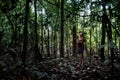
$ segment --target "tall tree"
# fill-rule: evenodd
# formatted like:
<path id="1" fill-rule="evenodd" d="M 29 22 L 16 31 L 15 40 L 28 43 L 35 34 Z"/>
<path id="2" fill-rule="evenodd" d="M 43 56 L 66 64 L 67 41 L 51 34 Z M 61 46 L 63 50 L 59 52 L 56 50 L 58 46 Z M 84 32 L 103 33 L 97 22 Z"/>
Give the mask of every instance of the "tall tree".
<path id="1" fill-rule="evenodd" d="M 26 0 L 25 13 L 24 26 L 24 38 L 23 47 L 22 60 L 23 67 L 25 70 L 25 66 L 26 58 L 27 50 L 28 46 L 27 48 L 28 40 L 28 24 L 29 10 L 29 0 Z"/>
<path id="2" fill-rule="evenodd" d="M 47 43 L 47 56 L 50 57 L 50 36 L 49 25 L 47 25 L 47 41 L 46 39 Z M 47 20 L 48 22 L 48 17 Z"/>
<path id="3" fill-rule="evenodd" d="M 42 43 L 41 48 L 41 52 L 40 50 L 41 58 L 43 53 L 44 53 L 44 40 L 43 42 L 44 36 L 44 29 L 43 18 L 42 13 L 40 19 L 41 17 L 41 38 L 40 36 L 41 40 L 41 45 Z M 42 11 L 42 10 L 41 9 L 41 11 Z"/>
<path id="4" fill-rule="evenodd" d="M 104 55 L 104 51 L 105 47 L 104 49 L 105 41 L 105 29 L 107 26 L 106 11 L 106 7 L 105 9 L 106 6 L 103 0 L 102 8 L 103 6 L 103 10 L 102 23 L 102 32 L 101 45 L 101 60 L 104 60 L 105 56 Z"/>
<path id="5" fill-rule="evenodd" d="M 76 24 L 74 20 L 73 27 L 73 31 L 72 29 L 73 35 L 73 55 L 76 56 L 76 47 L 77 49 L 76 43 L 77 45 L 76 38 L 77 38 L 76 33 Z"/>
<path id="6" fill-rule="evenodd" d="M 90 33 L 90 59 L 91 57 L 92 51 L 91 53 L 92 49 L 92 28 L 91 26 L 89 33 L 90 31 L 89 35 Z"/>
<path id="7" fill-rule="evenodd" d="M 54 45 L 53 47 L 54 51 L 53 49 L 54 57 L 55 59 L 57 56 L 57 30 L 56 32 L 57 28 L 56 30 L 57 23 L 56 21 L 54 28 L 53 35 L 53 39 L 54 43 L 53 41 Z M 56 20 L 57 22 L 57 17 Z"/>
<path id="8" fill-rule="evenodd" d="M 60 56 L 63 57 L 64 57 L 64 0 L 61 0 L 61 27 L 60 31 L 61 29 L 61 33 L 60 46 Z"/>
<path id="9" fill-rule="evenodd" d="M 108 41 L 110 49 L 111 57 L 111 67 L 112 65 L 111 70 L 111 78 L 113 78 L 114 69 L 112 68 L 114 68 L 113 64 L 113 60 L 114 56 L 113 44 L 112 31 L 111 21 L 108 17 L 107 15 L 108 26 L 107 27 L 107 31 Z M 111 7 L 110 5 L 109 7 L 110 19 L 112 15 L 110 14 L 112 14 Z M 111 43 L 112 45 L 110 45 Z"/>
<path id="10" fill-rule="evenodd" d="M 38 46 L 38 34 L 37 29 L 38 31 L 37 27 L 38 29 L 37 22 L 37 5 L 36 7 L 37 2 L 36 4 L 37 0 L 34 0 L 34 8 L 35 16 L 34 20 L 35 30 L 35 47 L 34 45 L 35 53 L 35 61 L 37 58 L 37 60 L 41 58 L 40 52 Z M 39 57 L 39 55 L 40 55 L 40 56 Z"/>

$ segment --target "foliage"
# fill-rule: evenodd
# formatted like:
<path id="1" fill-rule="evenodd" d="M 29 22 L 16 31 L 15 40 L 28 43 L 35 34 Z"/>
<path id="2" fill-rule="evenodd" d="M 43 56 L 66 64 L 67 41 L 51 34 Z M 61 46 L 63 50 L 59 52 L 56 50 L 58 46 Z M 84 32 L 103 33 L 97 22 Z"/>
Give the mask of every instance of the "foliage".
<path id="1" fill-rule="evenodd" d="M 75 41 L 73 41 L 75 36 L 73 36 L 74 32 L 73 28 L 74 29 L 76 29 L 76 35 L 79 35 L 79 32 L 85 32 L 85 40 L 86 38 L 85 47 L 85 53 L 89 53 L 84 57 L 91 55 L 89 54 L 92 48 L 93 51 L 92 54 L 100 54 L 100 49 L 104 47 L 105 47 L 105 57 L 110 57 L 110 48 L 114 48 L 114 55 L 115 53 L 114 59 L 118 61 L 114 64 L 115 73 L 114 77 L 116 78 L 119 77 L 117 70 L 119 70 L 119 66 L 115 64 L 120 61 L 120 56 L 120 25 L 120 7 L 119 9 L 120 0 L 64 0 L 64 9 L 63 7 L 64 15 L 64 35 L 64 47 L 65 57 L 69 58 L 71 59 L 60 58 L 60 51 L 61 29 L 61 19 L 62 21 L 61 14 L 61 0 L 36 0 L 37 21 L 36 20 L 37 29 L 37 33 L 36 35 L 35 32 L 35 15 L 34 0 L 29 0 L 29 4 L 30 10 L 29 8 L 28 27 L 28 35 L 27 33 L 28 39 L 28 44 L 27 46 L 28 48 L 26 60 L 26 74 L 30 74 L 31 76 L 34 80 L 45 79 L 56 80 L 63 79 L 67 79 L 71 80 L 76 79 L 89 79 L 87 78 L 93 79 L 91 78 L 98 79 L 110 79 L 110 65 L 103 65 L 105 64 L 99 61 L 101 60 L 95 60 L 95 58 L 92 58 L 90 63 L 88 56 L 87 58 L 84 62 L 82 66 L 78 58 L 72 56 L 77 53 L 73 53 L 73 48 L 74 44 L 71 43 Z M 0 78 L 4 80 L 13 80 L 17 78 L 21 74 L 23 66 L 22 65 L 22 60 L 21 60 L 24 55 L 22 55 L 23 51 L 23 45 L 26 43 L 23 43 L 24 37 L 24 33 L 25 7 L 26 2 L 23 0 L 0 0 L 0 35 L 0 53 L 1 51 L 0 58 Z M 105 44 L 101 45 L 102 33 L 102 28 L 101 30 L 103 18 L 102 20 L 104 12 L 106 12 L 107 17 L 108 17 L 107 21 L 111 21 L 110 25 L 107 23 L 107 27 L 111 25 L 112 29 L 112 38 L 111 43 L 105 36 Z M 35 47 L 36 42 L 35 39 L 37 34 L 38 38 L 38 52 L 37 59 L 35 62 L 36 57 L 35 56 L 35 52 L 36 48 Z M 105 11 L 103 11 L 103 7 L 101 7 L 105 4 L 106 11 Z M 106 37 L 109 34 L 105 34 Z M 56 58 L 52 60 L 51 59 L 51 58 Z M 50 55 L 47 54 L 50 53 Z"/>

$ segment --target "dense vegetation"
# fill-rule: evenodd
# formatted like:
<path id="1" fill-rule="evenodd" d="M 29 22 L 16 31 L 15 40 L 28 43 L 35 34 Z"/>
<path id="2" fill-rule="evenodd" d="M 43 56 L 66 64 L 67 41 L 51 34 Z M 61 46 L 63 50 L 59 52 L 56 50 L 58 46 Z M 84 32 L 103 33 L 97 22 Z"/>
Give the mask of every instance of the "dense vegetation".
<path id="1" fill-rule="evenodd" d="M 116 80 L 120 79 L 120 21 L 120 7 L 119 9 L 120 0 L 0 0 L 0 16 L 1 14 L 0 21 L 0 79 L 3 80 L 32 80 L 30 79 L 37 80 L 59 80 L 63 79 L 68 80 L 76 80 L 82 79 L 80 80 L 89 79 L 94 80 L 98 79 L 102 80 L 106 79 L 107 80 L 111 79 Z M 84 53 L 85 57 L 83 64 L 81 64 L 77 53 L 76 54 L 77 48 L 77 44 L 76 39 L 80 32 L 83 32 L 85 36 L 85 49 Z"/>

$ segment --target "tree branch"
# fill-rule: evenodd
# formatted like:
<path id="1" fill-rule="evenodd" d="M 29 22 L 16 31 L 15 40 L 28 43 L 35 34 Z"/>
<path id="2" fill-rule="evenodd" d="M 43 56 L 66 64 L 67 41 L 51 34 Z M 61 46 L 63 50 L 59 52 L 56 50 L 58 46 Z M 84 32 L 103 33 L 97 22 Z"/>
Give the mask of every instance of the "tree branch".
<path id="1" fill-rule="evenodd" d="M 78 15 L 79 17 L 83 17 L 92 16 L 90 15 L 81 15 L 77 13 L 73 13 L 73 12 L 65 8 L 63 10 L 67 11 L 69 13 L 74 15 Z M 52 5 L 53 5 L 58 8 L 62 8 L 61 7 L 47 0 L 45 0 L 46 2 Z"/>

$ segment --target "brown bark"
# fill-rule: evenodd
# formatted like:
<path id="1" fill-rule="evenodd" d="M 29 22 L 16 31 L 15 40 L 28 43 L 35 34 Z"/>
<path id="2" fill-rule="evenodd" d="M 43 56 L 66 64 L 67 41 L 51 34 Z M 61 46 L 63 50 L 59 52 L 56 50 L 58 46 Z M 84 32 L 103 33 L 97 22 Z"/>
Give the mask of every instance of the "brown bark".
<path id="1" fill-rule="evenodd" d="M 23 48 L 22 59 L 22 63 L 25 69 L 26 56 L 27 52 L 28 36 L 28 19 L 29 15 L 28 17 L 29 13 L 29 0 L 26 0 L 25 13 L 24 27 L 24 37 Z"/>
<path id="2" fill-rule="evenodd" d="M 61 29 L 61 33 L 60 46 L 60 56 L 63 57 L 64 57 L 64 0 L 61 0 L 61 27 L 60 31 Z"/>
<path id="3" fill-rule="evenodd" d="M 34 22 L 35 28 L 35 43 L 34 47 L 35 51 L 35 61 L 38 60 L 40 60 L 42 56 L 41 56 L 38 45 L 38 35 L 37 28 L 38 30 L 37 21 L 37 9 L 36 4 L 37 0 L 34 0 L 34 4 L 35 16 Z"/>
<path id="4" fill-rule="evenodd" d="M 76 56 L 76 47 L 77 49 L 76 43 L 77 45 L 76 38 L 76 27 L 74 22 L 73 31 L 73 55 Z"/>

